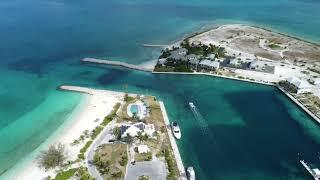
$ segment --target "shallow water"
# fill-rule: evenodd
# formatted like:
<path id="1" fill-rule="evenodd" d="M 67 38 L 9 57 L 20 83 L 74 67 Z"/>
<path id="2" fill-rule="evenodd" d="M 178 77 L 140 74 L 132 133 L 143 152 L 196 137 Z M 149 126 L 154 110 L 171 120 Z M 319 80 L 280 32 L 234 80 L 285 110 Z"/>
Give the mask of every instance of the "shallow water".
<path id="1" fill-rule="evenodd" d="M 127 89 L 133 92 L 151 93 L 162 98 L 168 107 L 170 117 L 181 122 L 186 119 L 188 123 L 183 123 L 183 136 L 189 137 L 190 141 L 182 140 L 179 144 L 186 164 L 193 164 L 202 179 L 213 177 L 221 178 L 242 176 L 259 177 L 263 175 L 273 177 L 286 177 L 297 168 L 294 154 L 300 151 L 300 146 L 304 146 L 301 151 L 311 157 L 318 147 L 318 127 L 303 113 L 273 89 L 250 84 L 227 81 L 219 79 L 197 78 L 188 78 L 184 76 L 172 77 L 128 71 L 121 69 L 103 69 L 87 65 L 83 65 L 78 62 L 82 57 L 95 57 L 121 60 L 137 64 L 158 57 L 159 49 L 141 47 L 142 43 L 168 44 L 175 41 L 184 35 L 200 29 L 227 23 L 239 22 L 263 26 L 318 42 L 320 41 L 320 21 L 319 16 L 320 2 L 308 0 L 272 0 L 264 2 L 254 1 L 217 0 L 191 1 L 147 1 L 143 0 L 131 1 L 109 1 L 95 0 L 91 1 L 37 0 L 26 1 L 20 0 L 3 0 L 0 4 L 0 58 L 0 108 L 0 173 L 12 166 L 46 140 L 65 120 L 80 101 L 80 95 L 56 91 L 56 87 L 62 84 L 85 85 L 123 91 Z M 199 146 L 194 147 L 193 137 L 201 137 L 203 132 L 198 132 L 199 124 L 195 123 L 193 116 L 186 105 L 191 100 L 195 102 L 207 123 L 208 128 L 215 138 L 227 139 L 217 143 L 226 154 L 214 152 L 211 159 L 221 158 L 211 165 L 203 162 L 211 158 L 203 157 L 202 149 L 189 150 L 192 156 L 188 157 L 185 151 Z M 258 140 L 270 137 L 277 140 L 280 134 L 269 131 L 270 126 L 284 129 L 288 126 L 288 135 L 269 145 L 281 146 L 277 149 L 273 148 L 265 159 L 261 159 L 262 150 L 256 150 L 252 147 Z M 228 164 L 234 161 L 244 161 L 246 154 L 252 155 L 254 160 L 233 166 Z M 263 122 L 272 120 L 269 125 L 254 122 L 262 117 Z M 235 153 L 232 157 L 230 150 L 236 148 Z M 224 156 L 231 158 L 221 163 Z M 283 143 L 295 139 L 296 143 Z M 248 148 L 242 147 L 242 143 L 250 145 Z M 240 109 L 248 106 L 252 110 Z M 217 148 L 209 146 L 208 151 Z M 267 110 L 267 115 L 259 116 Z M 269 108 L 259 109 L 260 105 Z M 233 131 L 237 138 L 230 135 Z M 265 166 L 261 163 L 268 160 Z M 251 135 L 258 139 L 250 139 Z M 222 164 L 220 169 L 217 164 Z"/>

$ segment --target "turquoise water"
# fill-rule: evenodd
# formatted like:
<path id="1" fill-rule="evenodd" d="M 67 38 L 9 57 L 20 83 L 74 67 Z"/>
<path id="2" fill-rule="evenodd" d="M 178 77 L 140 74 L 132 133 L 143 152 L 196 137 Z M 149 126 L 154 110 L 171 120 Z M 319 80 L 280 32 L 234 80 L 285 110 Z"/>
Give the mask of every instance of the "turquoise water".
<path id="1" fill-rule="evenodd" d="M 258 25 L 314 41 L 320 42 L 320 20 L 319 16 L 320 2 L 313 0 L 271 0 L 263 2 L 257 1 L 216 0 L 190 1 L 174 0 L 150 1 L 142 0 L 130 1 L 126 0 L 110 1 L 95 0 L 91 1 L 39 0 L 24 1 L 20 0 L 3 0 L 0 4 L 0 59 L 0 173 L 4 172 L 24 158 L 45 141 L 69 116 L 81 100 L 81 95 L 56 91 L 56 87 L 62 84 L 80 85 L 125 91 L 126 83 L 130 92 L 138 92 L 156 95 L 165 101 L 170 118 L 182 122 L 187 122 L 182 125 L 183 136 L 188 137 L 188 141 L 183 138 L 179 144 L 185 163 L 194 165 L 201 179 L 222 179 L 240 177 L 251 179 L 274 177 L 286 179 L 303 175 L 296 161 L 298 151 L 311 159 L 319 147 L 318 126 L 294 105 L 273 88 L 212 78 L 200 77 L 172 76 L 154 75 L 117 69 L 106 69 L 80 64 L 79 59 L 89 57 L 116 59 L 137 64 L 159 56 L 159 49 L 145 48 L 140 45 L 146 43 L 166 44 L 174 41 L 193 31 L 228 23 L 241 23 Z M 206 132 L 198 132 L 199 125 L 186 105 L 188 101 L 193 101 L 206 121 L 208 130 L 217 141 L 210 139 L 200 141 Z M 201 148 L 204 143 L 208 148 Z"/>
<path id="2" fill-rule="evenodd" d="M 138 106 L 136 105 L 131 105 L 130 110 L 132 114 L 137 113 L 138 113 Z"/>

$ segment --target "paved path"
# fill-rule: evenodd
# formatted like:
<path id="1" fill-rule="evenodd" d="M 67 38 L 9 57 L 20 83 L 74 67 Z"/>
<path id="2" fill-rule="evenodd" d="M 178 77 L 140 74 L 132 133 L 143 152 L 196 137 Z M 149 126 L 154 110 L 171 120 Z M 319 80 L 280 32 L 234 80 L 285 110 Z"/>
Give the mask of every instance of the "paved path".
<path id="1" fill-rule="evenodd" d="M 93 164 L 93 159 L 95 151 L 97 148 L 99 146 L 108 142 L 109 140 L 114 138 L 112 134 L 112 130 L 114 126 L 115 123 L 114 122 L 116 121 L 112 121 L 112 122 L 108 124 L 93 143 L 90 148 L 87 154 L 86 159 L 86 164 L 88 168 L 89 173 L 97 180 L 103 180 L 103 178 L 100 174 L 99 172 Z"/>
<path id="2" fill-rule="evenodd" d="M 186 180 L 187 178 L 185 170 L 180 154 L 179 150 L 174 137 L 173 137 L 170 124 L 165 107 L 163 102 L 161 101 L 159 102 L 160 106 L 164 119 L 166 127 L 171 144 L 177 164 L 181 180 Z"/>
<path id="3" fill-rule="evenodd" d="M 159 160 L 152 160 L 154 161 L 136 162 L 133 166 L 130 162 L 127 168 L 126 180 L 138 180 L 139 178 L 139 176 L 144 175 L 148 176 L 152 179 L 150 180 L 166 180 L 167 172 L 166 166 L 164 162 Z"/>

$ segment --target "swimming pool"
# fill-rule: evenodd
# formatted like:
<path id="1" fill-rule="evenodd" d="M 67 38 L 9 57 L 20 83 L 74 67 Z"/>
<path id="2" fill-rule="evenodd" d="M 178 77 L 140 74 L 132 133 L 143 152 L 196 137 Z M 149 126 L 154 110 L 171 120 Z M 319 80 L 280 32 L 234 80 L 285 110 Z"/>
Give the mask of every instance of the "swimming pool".
<path id="1" fill-rule="evenodd" d="M 130 110 L 132 114 L 135 114 L 133 113 L 138 114 L 138 105 L 134 104 L 132 106 L 131 104 Z"/>

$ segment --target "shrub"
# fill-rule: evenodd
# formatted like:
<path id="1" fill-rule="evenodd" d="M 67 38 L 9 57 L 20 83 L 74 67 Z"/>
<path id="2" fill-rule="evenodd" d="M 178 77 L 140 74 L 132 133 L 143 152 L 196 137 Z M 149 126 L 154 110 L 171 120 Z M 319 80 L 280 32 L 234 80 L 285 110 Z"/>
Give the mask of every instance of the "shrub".
<path id="1" fill-rule="evenodd" d="M 103 127 L 101 126 L 97 126 L 96 128 L 92 130 L 91 137 L 92 140 L 94 140 L 99 134 L 103 129 Z"/>
<path id="2" fill-rule="evenodd" d="M 46 170 L 52 169 L 57 167 L 63 165 L 66 159 L 66 150 L 64 145 L 60 143 L 56 145 L 51 145 L 47 151 L 44 151 L 40 152 L 40 154 L 37 159 L 38 159 L 38 166 L 45 169 Z"/>
<path id="3" fill-rule="evenodd" d="M 122 156 L 120 161 L 119 162 L 120 165 L 123 166 L 127 165 L 128 159 L 127 155 L 123 155 L 125 156 Z"/>
<path id="4" fill-rule="evenodd" d="M 114 178 L 121 178 L 122 176 L 122 171 L 118 170 L 120 171 L 114 172 L 110 175 Z"/>
<path id="5" fill-rule="evenodd" d="M 89 140 L 91 141 L 86 142 L 85 146 L 82 148 L 80 150 L 81 153 L 85 153 L 89 147 L 93 142 L 94 141 Z"/>

